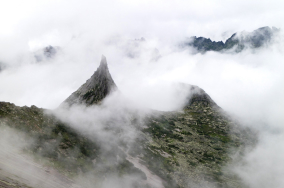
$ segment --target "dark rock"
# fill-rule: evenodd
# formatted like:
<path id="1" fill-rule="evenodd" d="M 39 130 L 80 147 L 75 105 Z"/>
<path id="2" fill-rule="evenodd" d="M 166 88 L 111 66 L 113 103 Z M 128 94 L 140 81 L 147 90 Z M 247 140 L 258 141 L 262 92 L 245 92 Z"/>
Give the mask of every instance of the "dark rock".
<path id="1" fill-rule="evenodd" d="M 44 55 L 49 58 L 51 58 L 55 56 L 57 52 L 57 50 L 52 46 L 48 46 L 44 48 Z"/>
<path id="2" fill-rule="evenodd" d="M 50 60 L 55 58 L 57 54 L 60 49 L 59 47 L 55 47 L 50 45 L 46 47 L 37 51 L 36 51 L 34 56 L 37 62 L 40 62 L 46 60 Z"/>
<path id="3" fill-rule="evenodd" d="M 217 42 L 213 41 L 212 43 L 211 39 L 202 37 L 198 37 L 198 38 L 194 36 L 194 37 L 191 38 L 192 42 L 188 43 L 188 45 L 195 47 L 198 51 L 202 52 L 211 51 L 219 51 L 223 49 L 224 43 L 221 41 Z"/>
<path id="4" fill-rule="evenodd" d="M 188 103 L 185 108 L 190 108 L 193 104 L 198 103 L 200 103 L 211 106 L 212 107 L 218 107 L 218 106 L 205 91 L 197 86 L 191 85 L 186 86 L 189 87 L 190 87 L 190 94 Z"/>
<path id="5" fill-rule="evenodd" d="M 91 78 L 86 81 L 86 83 L 81 86 L 78 90 L 71 94 L 61 105 L 65 106 L 66 105 L 70 106 L 74 104 L 84 104 L 88 106 L 90 105 L 97 104 L 100 102 L 108 95 L 113 91 L 117 89 L 117 87 L 112 78 L 109 72 L 107 64 L 106 57 L 104 56 L 103 55 L 101 60 L 100 65 L 93 75 L 92 74 Z"/>
<path id="6" fill-rule="evenodd" d="M 191 46 L 195 48 L 198 52 L 203 53 L 207 52 L 208 51 L 223 51 L 231 49 L 235 47 L 236 47 L 235 52 L 239 52 L 246 48 L 244 47 L 254 48 L 252 49 L 257 48 L 265 46 L 270 44 L 275 34 L 280 30 L 274 27 L 270 28 L 271 27 L 263 27 L 248 33 L 247 32 L 235 33 L 228 39 L 224 43 L 221 41 L 216 42 L 211 40 L 210 38 L 198 37 L 191 37 L 189 41 L 185 43 L 185 46 Z"/>

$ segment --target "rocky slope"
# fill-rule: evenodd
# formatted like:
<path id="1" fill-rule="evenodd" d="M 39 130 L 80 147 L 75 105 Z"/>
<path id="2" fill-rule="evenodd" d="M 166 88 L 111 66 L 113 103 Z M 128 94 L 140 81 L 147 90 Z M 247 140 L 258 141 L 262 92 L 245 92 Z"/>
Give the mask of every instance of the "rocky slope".
<path id="1" fill-rule="evenodd" d="M 189 42 L 185 43 L 184 46 L 190 46 L 194 47 L 197 51 L 198 52 L 204 53 L 208 51 L 223 51 L 228 50 L 234 48 L 235 52 L 239 52 L 246 48 L 258 48 L 263 46 L 268 45 L 272 42 L 273 37 L 278 33 L 279 29 L 278 29 L 274 27 L 270 28 L 271 27 L 262 27 L 251 32 L 247 32 L 235 33 L 229 38 L 225 41 L 225 44 L 222 40 L 217 42 L 213 41 L 209 38 L 199 37 L 194 36 L 190 38 Z"/>
<path id="2" fill-rule="evenodd" d="M 72 178 L 72 177 L 84 174 L 93 174 L 96 183 L 100 184 L 105 178 L 114 174 L 120 174 L 121 177 L 128 174 L 135 174 L 143 179 L 146 175 L 138 169 L 126 159 L 125 153 L 115 145 L 111 145 L 106 149 L 100 145 L 105 143 L 102 143 L 94 138 L 92 139 L 69 126 L 58 119 L 52 113 L 34 106 L 30 107 L 18 107 L 11 103 L 1 102 L 0 105 L 0 128 L 7 126 L 15 129 L 27 135 L 27 137 L 34 139 L 24 150 L 25 155 L 31 156 L 47 161 L 42 165 L 46 168 L 50 168 L 60 172 L 65 178 Z M 13 177 L 2 177 L 0 172 L 0 180 L 1 180 Z M 4 162 L 0 160 L 0 167 L 2 170 Z M 33 184 L 26 183 L 30 186 Z M 43 177 L 42 181 L 47 177 Z M 119 161 L 117 158 L 119 155 Z"/>
<path id="3" fill-rule="evenodd" d="M 74 104 L 83 104 L 88 106 L 99 103 L 100 102 L 112 91 L 117 89 L 117 87 L 112 78 L 109 72 L 106 60 L 106 56 L 105 58 L 103 55 L 101 60 L 100 65 L 96 71 L 89 80 L 87 80 L 85 84 L 84 84 L 61 104 L 61 106 L 67 106 L 65 105 L 71 106 Z"/>
<path id="4" fill-rule="evenodd" d="M 184 84 L 191 94 L 188 98 L 188 103 L 181 112 L 169 112 L 149 111 L 141 120 L 141 115 L 134 110 L 127 110 L 127 118 L 124 116 L 110 117 L 107 121 L 103 121 L 104 133 L 110 132 L 115 141 L 110 143 L 108 139 L 99 139 L 99 134 L 91 135 L 87 132 L 81 131 L 56 116 L 56 111 L 45 110 L 34 106 L 30 107 L 19 107 L 7 102 L 0 102 L 0 121 L 1 127 L 8 126 L 26 134 L 35 140 L 25 148 L 25 153 L 48 161 L 44 164 L 56 170 L 65 177 L 71 179 L 75 177 L 89 177 L 90 185 L 85 185 L 86 180 L 77 183 L 82 187 L 106 187 L 113 177 L 119 178 L 120 185 L 116 184 L 116 187 L 194 187 L 199 186 L 204 187 L 208 186 L 229 187 L 244 187 L 235 175 L 225 171 L 223 167 L 232 161 L 229 150 L 233 148 L 240 149 L 249 141 L 250 132 L 242 129 L 228 117 L 206 92 L 198 87 Z M 99 68 L 91 78 L 61 104 L 60 109 L 70 109 L 77 104 L 91 107 L 95 105 L 101 105 L 104 98 L 117 88 L 108 70 L 106 59 L 103 55 Z M 119 123 L 126 124 L 139 135 L 132 140 L 126 139 L 121 126 L 114 126 Z M 0 175 L 0 180 L 6 178 Z"/>

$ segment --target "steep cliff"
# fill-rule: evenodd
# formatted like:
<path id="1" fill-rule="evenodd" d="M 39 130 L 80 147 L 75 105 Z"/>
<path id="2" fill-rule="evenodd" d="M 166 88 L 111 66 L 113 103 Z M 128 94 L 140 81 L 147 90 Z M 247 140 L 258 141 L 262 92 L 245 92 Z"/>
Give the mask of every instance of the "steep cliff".
<path id="1" fill-rule="evenodd" d="M 87 80 L 85 84 L 84 84 L 76 91 L 65 100 L 61 105 L 67 105 L 71 106 L 74 104 L 83 104 L 88 106 L 90 105 L 97 104 L 102 101 L 105 97 L 113 91 L 117 89 L 117 87 L 112 78 L 109 72 L 107 64 L 106 57 L 104 56 L 103 55 L 101 60 L 100 65 L 93 75 L 92 75 L 90 79 Z"/>

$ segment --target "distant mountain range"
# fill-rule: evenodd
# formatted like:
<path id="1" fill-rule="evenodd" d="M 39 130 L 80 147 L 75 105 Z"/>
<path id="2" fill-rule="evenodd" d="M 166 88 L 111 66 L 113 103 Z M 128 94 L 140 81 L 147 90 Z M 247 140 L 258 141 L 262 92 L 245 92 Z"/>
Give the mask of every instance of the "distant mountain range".
<path id="1" fill-rule="evenodd" d="M 280 29 L 274 27 L 270 28 L 271 27 L 265 26 L 257 29 L 251 32 L 244 32 L 235 33 L 229 38 L 225 42 L 221 41 L 213 41 L 209 38 L 192 36 L 185 41 L 187 42 L 182 42 L 180 45 L 181 48 L 185 48 L 190 47 L 194 49 L 193 53 L 205 53 L 209 51 L 222 52 L 240 52 L 248 48 L 252 49 L 256 49 L 262 47 L 268 46 L 272 43 L 275 36 L 279 33 Z M 122 43 L 123 44 L 118 45 L 119 50 L 123 51 L 126 56 L 130 58 L 136 58 L 141 56 L 141 53 L 147 51 L 150 55 L 150 61 L 157 61 L 161 56 L 159 50 L 156 48 L 147 48 L 143 49 L 143 45 L 147 42 L 145 38 L 141 37 L 143 38 L 132 40 L 127 41 L 126 44 Z M 34 61 L 38 63 L 43 62 L 49 61 L 55 59 L 58 54 L 62 49 L 57 46 L 52 46 L 50 45 L 43 48 L 33 52 Z M 0 62 L 0 72 L 5 69 L 10 67 L 6 62 Z M 112 42 L 115 44 L 120 42 Z"/>
<path id="2" fill-rule="evenodd" d="M 240 52 L 246 48 L 258 48 L 271 44 L 273 38 L 279 31 L 280 30 L 274 27 L 270 28 L 271 27 L 263 27 L 250 32 L 245 32 L 235 33 L 229 38 L 225 41 L 225 43 L 222 41 L 213 41 L 209 38 L 192 36 L 187 43 L 186 41 L 182 46 L 183 47 L 189 46 L 195 48 L 197 52 L 206 53 L 204 52 L 211 51 L 217 51 L 219 52 L 234 49 L 235 52 Z"/>

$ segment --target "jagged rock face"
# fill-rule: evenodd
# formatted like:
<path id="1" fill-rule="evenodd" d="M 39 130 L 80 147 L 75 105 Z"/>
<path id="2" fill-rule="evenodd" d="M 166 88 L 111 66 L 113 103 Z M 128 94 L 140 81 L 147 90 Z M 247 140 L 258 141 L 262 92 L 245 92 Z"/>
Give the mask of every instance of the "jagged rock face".
<path id="1" fill-rule="evenodd" d="M 90 105 L 97 104 L 100 102 L 108 95 L 113 91 L 117 89 L 117 87 L 112 78 L 109 72 L 106 59 L 103 55 L 101 60 L 100 65 L 96 71 L 89 80 L 87 80 L 85 84 L 84 84 L 76 91 L 70 96 L 61 104 L 64 106 L 68 105 L 70 106 L 74 104 L 84 104 L 88 106 Z"/>
<path id="2" fill-rule="evenodd" d="M 202 37 L 198 37 L 198 38 L 194 36 L 195 37 L 191 37 L 191 42 L 187 43 L 187 45 L 195 47 L 198 51 L 202 52 L 209 51 L 219 51 L 223 49 L 224 43 L 221 41 L 217 42 L 213 41 L 210 40 L 212 39 Z"/>
<path id="3" fill-rule="evenodd" d="M 198 52 L 204 53 L 208 51 L 222 51 L 226 50 L 231 49 L 234 47 L 236 47 L 235 51 L 238 52 L 242 51 L 245 47 L 256 48 L 258 48 L 270 43 L 273 36 L 280 30 L 274 27 L 270 28 L 271 27 L 263 27 L 249 33 L 245 32 L 237 33 L 235 33 L 228 39 L 224 43 L 221 41 L 216 42 L 211 40 L 210 38 L 198 37 L 198 38 L 194 36 L 190 38 L 190 42 L 186 43 L 185 45 L 194 47 Z"/>

